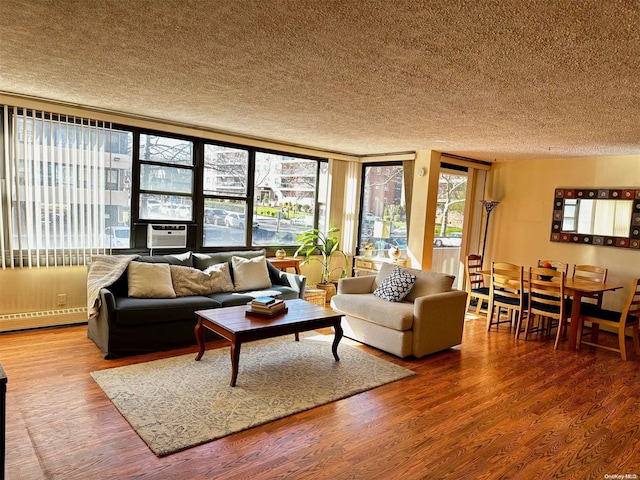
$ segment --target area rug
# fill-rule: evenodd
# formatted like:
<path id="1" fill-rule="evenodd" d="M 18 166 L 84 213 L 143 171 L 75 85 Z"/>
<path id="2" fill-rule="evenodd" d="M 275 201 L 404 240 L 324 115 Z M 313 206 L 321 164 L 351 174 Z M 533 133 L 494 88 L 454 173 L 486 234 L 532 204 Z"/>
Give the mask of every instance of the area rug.
<path id="1" fill-rule="evenodd" d="M 243 344 L 241 351 L 237 387 L 230 387 L 230 348 L 207 350 L 200 361 L 194 361 L 195 354 L 187 355 L 92 372 L 92 376 L 136 432 L 156 455 L 163 456 L 346 397 L 413 375 L 413 372 L 348 345 L 348 340 L 340 343 L 338 350 L 340 361 L 336 363 L 331 352 L 332 335 L 302 334 L 298 343 L 290 336 Z"/>

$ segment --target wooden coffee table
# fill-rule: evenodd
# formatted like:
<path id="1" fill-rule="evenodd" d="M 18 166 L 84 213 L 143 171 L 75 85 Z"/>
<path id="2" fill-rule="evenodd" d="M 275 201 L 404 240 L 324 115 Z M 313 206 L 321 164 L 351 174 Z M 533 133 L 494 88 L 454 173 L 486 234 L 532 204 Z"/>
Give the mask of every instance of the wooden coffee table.
<path id="1" fill-rule="evenodd" d="M 248 305 L 196 311 L 198 322 L 195 328 L 195 334 L 199 347 L 199 352 L 195 359 L 197 361 L 201 359 L 205 350 L 205 341 L 204 328 L 211 330 L 231 342 L 230 350 L 232 371 L 230 385 L 234 388 L 237 379 L 241 344 L 253 341 L 291 334 L 295 334 L 297 342 L 299 332 L 328 327 L 333 327 L 335 333 L 332 349 L 335 360 L 339 361 L 337 350 L 338 345 L 343 335 L 341 324 L 342 314 L 331 309 L 316 305 L 301 299 L 286 300 L 287 312 L 271 318 L 256 316 L 245 316 Z"/>

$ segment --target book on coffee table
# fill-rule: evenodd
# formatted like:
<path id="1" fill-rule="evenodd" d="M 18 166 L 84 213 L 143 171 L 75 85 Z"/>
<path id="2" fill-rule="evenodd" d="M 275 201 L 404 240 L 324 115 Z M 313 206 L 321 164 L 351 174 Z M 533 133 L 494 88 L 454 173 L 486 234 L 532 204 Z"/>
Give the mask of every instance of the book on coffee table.
<path id="1" fill-rule="evenodd" d="M 281 315 L 288 312 L 288 308 L 285 306 L 284 308 L 273 312 L 269 312 L 257 311 L 250 309 L 249 309 L 245 312 L 245 316 L 253 316 L 267 318 L 275 317 L 279 315 Z"/>
<path id="2" fill-rule="evenodd" d="M 251 302 L 248 304 L 249 306 L 247 313 L 256 314 L 260 314 L 263 316 L 271 316 L 279 314 L 286 310 L 286 303 L 282 300 L 276 300 L 268 305 L 262 305 Z"/>
<path id="3" fill-rule="evenodd" d="M 277 301 L 276 300 L 275 298 L 267 296 L 263 296 L 261 297 L 257 297 L 253 299 L 250 303 L 252 305 L 268 305 L 272 304 Z"/>

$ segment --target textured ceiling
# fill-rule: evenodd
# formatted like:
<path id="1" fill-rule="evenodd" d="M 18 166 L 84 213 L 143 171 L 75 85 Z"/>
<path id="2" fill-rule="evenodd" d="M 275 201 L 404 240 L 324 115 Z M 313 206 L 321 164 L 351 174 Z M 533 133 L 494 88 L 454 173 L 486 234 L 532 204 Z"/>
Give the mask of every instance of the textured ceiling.
<path id="1" fill-rule="evenodd" d="M 636 1 L 502 0 L 497 1 L 337 0 L 0 0 L 0 91 L 164 120 L 253 137 L 359 155 L 432 149 L 482 160 L 640 154 L 640 7 Z"/>

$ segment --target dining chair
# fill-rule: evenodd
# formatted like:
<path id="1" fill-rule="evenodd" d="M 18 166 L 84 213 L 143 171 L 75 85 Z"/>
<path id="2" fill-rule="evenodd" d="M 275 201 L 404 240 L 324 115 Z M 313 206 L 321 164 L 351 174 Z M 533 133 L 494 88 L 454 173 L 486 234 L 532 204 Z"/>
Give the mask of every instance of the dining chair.
<path id="1" fill-rule="evenodd" d="M 487 316 L 487 330 L 489 331 L 494 324 L 497 328 L 501 323 L 509 323 L 510 329 L 520 322 L 526 310 L 528 301 L 526 293 L 524 289 L 523 267 L 518 265 L 502 262 L 492 262 L 489 306 L 489 310 Z M 501 320 L 501 311 L 504 307 L 508 316 L 506 320 Z M 497 313 L 495 323 L 494 320 L 494 313 Z"/>
<path id="2" fill-rule="evenodd" d="M 580 280 L 601 283 L 605 283 L 607 278 L 608 270 L 607 268 L 600 267 L 592 265 L 574 265 L 572 278 L 575 280 Z M 595 303 L 598 307 L 602 307 L 602 301 L 603 293 L 596 293 L 594 294 L 583 294 L 583 298 L 595 300 L 595 302 L 588 302 L 591 303 Z"/>
<path id="3" fill-rule="evenodd" d="M 564 271 L 565 275 L 568 275 L 568 264 L 560 261 L 552 260 L 538 260 L 537 266 L 543 268 L 550 268 L 545 266 L 550 264 L 551 268 L 553 268 L 559 271 Z"/>
<path id="4" fill-rule="evenodd" d="M 608 270 L 607 268 L 591 265 L 574 265 L 572 279 L 600 283 L 605 283 L 607 278 Z M 603 298 L 603 292 L 599 293 L 582 293 L 582 304 L 587 306 L 592 304 L 601 307 Z M 597 329 L 600 327 L 596 324 L 592 324 L 591 329 L 591 333 L 597 337 Z M 570 312 L 571 309 L 571 304 L 572 300 L 570 299 L 567 307 Z M 566 328 L 566 324 L 563 326 Z"/>
<path id="5" fill-rule="evenodd" d="M 527 340 L 530 333 L 549 331 L 554 319 L 557 323 L 557 333 L 553 349 L 557 349 L 563 332 L 563 326 L 566 322 L 565 297 L 564 287 L 566 275 L 565 271 L 539 267 L 533 267 L 529 269 L 528 278 L 528 313 L 524 328 L 525 332 L 524 339 Z M 533 325 L 534 318 L 537 318 L 537 325 Z M 515 337 L 519 336 L 519 327 Z"/>
<path id="6" fill-rule="evenodd" d="M 583 309 L 578 328 L 578 349 L 583 344 L 601 348 L 620 353 L 622 360 L 627 361 L 626 346 L 626 338 L 625 333 L 627 328 L 631 328 L 632 330 L 634 348 L 636 355 L 640 355 L 639 325 L 640 319 L 640 279 L 634 279 L 630 294 L 621 312 L 604 309 L 595 305 L 585 305 Z M 592 337 L 591 341 L 585 341 L 582 335 L 582 331 L 585 321 L 589 321 L 593 325 L 606 326 L 612 329 L 617 333 L 618 339 L 618 348 L 602 344 L 597 342 L 597 336 L 598 330 L 592 328 Z"/>
<path id="7" fill-rule="evenodd" d="M 465 264 L 465 288 L 467 292 L 467 302 L 465 312 L 468 312 L 472 299 L 476 299 L 477 304 L 476 305 L 475 314 L 479 313 L 484 303 L 489 303 L 490 293 L 490 288 L 484 284 L 484 275 L 480 272 L 482 269 L 482 256 L 475 254 L 466 255 Z"/>

